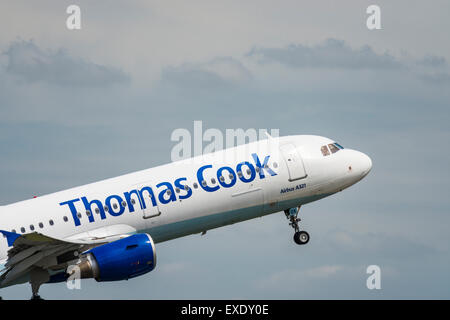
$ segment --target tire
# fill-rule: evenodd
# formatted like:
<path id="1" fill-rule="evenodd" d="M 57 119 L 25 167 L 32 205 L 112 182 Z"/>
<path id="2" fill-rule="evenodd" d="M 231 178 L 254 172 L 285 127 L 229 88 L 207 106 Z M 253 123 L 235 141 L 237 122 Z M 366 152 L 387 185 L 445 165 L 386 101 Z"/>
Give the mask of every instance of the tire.
<path id="1" fill-rule="evenodd" d="M 308 243 L 310 238 L 309 234 L 305 231 L 299 231 L 301 232 L 296 232 L 294 235 L 294 242 L 299 245 L 303 245 Z"/>

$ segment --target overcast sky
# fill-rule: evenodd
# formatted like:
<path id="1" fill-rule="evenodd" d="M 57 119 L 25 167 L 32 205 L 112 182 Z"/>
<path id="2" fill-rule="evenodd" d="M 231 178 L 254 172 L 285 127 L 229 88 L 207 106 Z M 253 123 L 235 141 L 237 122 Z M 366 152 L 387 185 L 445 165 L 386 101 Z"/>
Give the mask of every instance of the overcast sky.
<path id="1" fill-rule="evenodd" d="M 133 280 L 113 283 L 82 282 L 82 290 L 68 290 L 64 284 L 44 285 L 39 293 L 47 299 L 135 299 L 242 298 L 246 299 L 373 298 L 450 298 L 450 205 L 448 196 L 450 119 L 450 43 L 448 39 L 450 3 L 446 1 L 285 1 L 94 1 L 1 1 L 0 10 L 0 204 L 6 204 L 169 162 L 173 142 L 169 141 L 172 131 L 180 127 L 193 131 L 193 120 L 202 120 L 204 129 L 253 128 L 279 129 L 281 134 L 316 134 L 330 137 L 346 147 L 362 151 L 372 157 L 373 169 L 363 181 L 341 193 L 302 207 L 302 227 L 312 235 L 308 245 L 299 247 L 292 240 L 292 231 L 282 213 L 210 231 L 201 238 L 198 234 L 157 245 L 158 265 L 153 272 Z M 82 29 L 71 31 L 66 28 L 66 9 L 71 3 L 81 6 Z M 380 265 L 382 274 L 382 290 L 366 289 L 366 267 L 373 264 Z M 371 3 L 381 6 L 381 30 L 368 30 L 366 9 Z M 28 284 L 1 290 L 4 298 L 28 298 L 32 294 Z"/>

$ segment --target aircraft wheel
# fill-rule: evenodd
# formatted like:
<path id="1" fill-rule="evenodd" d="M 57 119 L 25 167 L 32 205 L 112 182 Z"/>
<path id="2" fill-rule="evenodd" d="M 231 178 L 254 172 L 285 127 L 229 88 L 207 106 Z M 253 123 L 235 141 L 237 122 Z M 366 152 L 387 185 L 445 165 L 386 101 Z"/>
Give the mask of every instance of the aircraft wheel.
<path id="1" fill-rule="evenodd" d="M 309 242 L 310 237 L 308 233 L 305 231 L 299 231 L 294 234 L 294 241 L 299 245 L 303 245 Z"/>

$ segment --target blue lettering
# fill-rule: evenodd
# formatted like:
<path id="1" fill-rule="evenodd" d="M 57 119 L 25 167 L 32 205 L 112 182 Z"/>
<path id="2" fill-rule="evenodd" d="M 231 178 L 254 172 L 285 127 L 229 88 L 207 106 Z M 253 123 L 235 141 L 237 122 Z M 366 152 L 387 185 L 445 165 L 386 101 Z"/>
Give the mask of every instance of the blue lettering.
<path id="1" fill-rule="evenodd" d="M 107 198 L 106 197 L 105 203 L 107 207 L 108 205 L 109 211 L 109 213 L 113 216 L 118 216 L 122 215 L 125 210 L 125 209 L 122 205 L 122 201 L 123 201 L 121 197 L 117 195 L 112 195 Z M 114 198 L 118 203 L 119 211 L 117 212 L 114 211 L 114 207 L 111 203 L 111 202 Z M 116 207 L 117 209 L 117 204 Z"/>
<path id="2" fill-rule="evenodd" d="M 78 198 L 72 200 L 60 203 L 60 206 L 67 205 L 68 205 L 71 211 L 72 216 L 75 224 L 75 226 L 79 226 L 81 224 L 79 219 L 77 215 L 77 210 L 74 204 L 76 202 L 80 201 L 80 199 Z"/>
<path id="3" fill-rule="evenodd" d="M 185 195 L 180 195 L 179 198 L 181 199 L 185 199 L 189 198 L 192 194 L 192 192 L 191 188 L 188 187 L 187 191 L 185 188 L 187 186 L 180 183 L 182 181 L 187 181 L 187 178 L 183 177 L 184 178 L 179 178 L 174 182 L 175 186 L 176 187 L 180 188 L 182 190 L 186 191 L 187 194 Z"/>
<path id="4" fill-rule="evenodd" d="M 97 200 L 93 200 L 89 202 L 86 197 L 82 197 L 81 200 L 82 200 L 86 210 L 91 212 L 91 214 L 89 217 L 89 221 L 91 222 L 95 221 L 94 220 L 93 215 L 94 211 L 92 209 L 92 205 L 95 204 L 98 209 L 102 220 L 105 219 L 106 219 L 106 217 L 103 205 L 101 201 Z"/>
<path id="5" fill-rule="evenodd" d="M 270 157 L 270 155 L 266 156 L 264 160 L 263 164 L 261 164 L 257 154 L 253 152 L 252 156 L 255 162 L 257 168 L 259 168 L 259 173 L 260 179 L 261 179 L 265 178 L 264 171 L 265 170 L 272 176 L 278 175 L 268 166 L 268 161 Z"/>
<path id="6" fill-rule="evenodd" d="M 134 194 L 140 203 L 143 202 L 140 200 L 140 196 L 137 190 L 132 190 L 128 192 L 123 193 L 129 209 L 130 214 L 131 213 L 135 211 L 134 205 L 132 201 L 132 197 L 130 197 Z M 142 208 L 142 203 L 141 205 L 141 210 Z M 145 207 L 145 204 L 144 205 Z"/>
<path id="7" fill-rule="evenodd" d="M 166 204 L 172 201 L 176 201 L 177 199 L 175 193 L 174 195 L 174 190 L 172 185 L 168 182 L 162 182 L 156 185 L 157 189 L 158 188 L 162 186 L 166 186 L 166 189 L 165 189 L 160 192 L 158 197 L 160 202 L 163 204 Z M 167 199 L 164 198 L 164 195 L 169 195 L 169 198 Z"/>
<path id="8" fill-rule="evenodd" d="M 209 187 L 206 182 L 206 181 L 203 176 L 203 171 L 208 168 L 212 168 L 212 165 L 205 165 L 198 169 L 197 174 L 197 178 L 200 185 L 204 190 L 208 192 L 212 192 L 216 191 L 221 187 L 217 186 L 213 187 Z M 205 185 L 204 186 L 203 181 L 205 181 Z"/>
<path id="9" fill-rule="evenodd" d="M 217 172 L 217 177 L 220 184 L 222 186 L 226 188 L 229 188 L 235 185 L 236 181 L 236 175 L 233 169 L 229 167 L 225 166 L 226 167 L 221 167 Z M 224 182 L 226 181 L 221 181 L 222 173 L 225 170 L 229 172 L 229 174 L 233 176 L 230 183 L 228 184 Z"/>
<path id="10" fill-rule="evenodd" d="M 244 162 L 242 162 L 237 165 L 237 171 L 242 173 L 239 177 L 242 182 L 247 183 L 248 183 L 254 180 L 256 176 L 256 172 L 254 166 L 250 163 L 246 161 Z M 244 173 L 242 170 L 242 166 L 243 166 L 245 165 L 249 168 L 250 172 L 250 176 L 248 179 L 244 177 Z"/>
<path id="11" fill-rule="evenodd" d="M 142 209 L 146 209 L 146 203 L 144 200 L 144 191 L 147 191 L 148 194 L 151 199 L 152 203 L 152 206 L 156 206 L 157 205 L 156 203 L 155 196 L 152 189 L 151 188 L 147 186 L 148 187 L 142 187 L 144 188 L 140 189 L 139 193 L 141 200 L 141 207 Z"/>
<path id="12" fill-rule="evenodd" d="M 75 203 L 81 200 L 86 210 L 92 213 L 100 214 L 101 219 L 106 219 L 105 208 L 113 216 L 119 216 L 123 214 L 127 204 L 130 213 L 137 209 L 135 200 L 139 200 L 141 209 L 144 210 L 147 204 L 143 195 L 150 197 L 153 206 L 157 206 L 157 198 L 151 187 L 146 186 L 139 190 L 136 189 L 123 193 L 126 204 L 120 195 L 111 195 L 106 198 L 104 207 L 100 200 L 94 200 L 90 201 L 85 197 L 83 197 L 60 203 L 60 206 L 68 205 L 76 227 L 81 224 Z M 229 188 L 233 187 L 236 183 L 238 178 L 245 183 L 249 183 L 255 180 L 257 171 L 261 180 L 264 179 L 266 174 L 273 176 L 278 175 L 268 166 L 270 155 L 267 155 L 262 163 L 256 153 L 252 154 L 255 165 L 247 161 L 242 162 L 237 164 L 236 170 L 228 166 L 224 166 L 218 169 L 216 173 L 218 181 L 218 185 L 214 186 L 209 186 L 204 175 L 204 171 L 213 167 L 213 165 L 204 165 L 197 170 L 197 179 L 202 189 L 208 192 L 218 191 L 220 187 Z M 172 202 L 177 201 L 177 196 L 175 192 L 174 187 L 180 192 L 179 199 L 186 199 L 192 197 L 193 191 L 188 185 L 186 176 L 174 180 L 174 186 L 168 182 L 162 182 L 156 185 L 157 188 L 166 187 L 157 194 L 160 203 L 165 204 Z M 284 188 L 279 192 L 284 193 L 293 191 L 293 188 Z M 94 214 L 88 214 L 89 222 L 94 222 Z M 306 188 L 306 184 L 296 185 L 296 189 Z M 94 206 L 95 211 L 91 210 Z M 117 200 L 118 206 L 115 203 Z"/>

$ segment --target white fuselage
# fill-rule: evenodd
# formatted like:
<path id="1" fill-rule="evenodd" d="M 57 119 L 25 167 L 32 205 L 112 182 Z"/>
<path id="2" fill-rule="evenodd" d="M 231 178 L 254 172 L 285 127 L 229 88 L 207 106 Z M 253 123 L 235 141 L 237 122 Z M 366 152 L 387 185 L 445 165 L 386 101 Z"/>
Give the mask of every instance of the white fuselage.
<path id="1" fill-rule="evenodd" d="M 315 136 L 287 136 L 264 140 L 220 151 L 212 154 L 176 162 L 28 200 L 0 207 L 0 229 L 20 233 L 38 232 L 55 238 L 68 240 L 105 237 L 110 235 L 143 232 L 149 233 L 156 243 L 172 239 L 277 212 L 322 198 L 342 190 L 362 179 L 371 169 L 371 160 L 361 152 L 348 149 L 343 149 L 325 156 L 321 153 L 321 147 L 333 143 L 331 139 Z M 0 238 L 0 263 L 6 259 L 8 248 L 6 238 Z"/>

